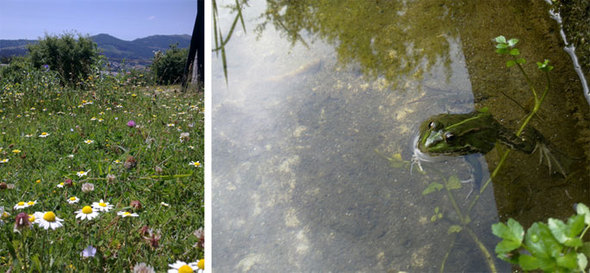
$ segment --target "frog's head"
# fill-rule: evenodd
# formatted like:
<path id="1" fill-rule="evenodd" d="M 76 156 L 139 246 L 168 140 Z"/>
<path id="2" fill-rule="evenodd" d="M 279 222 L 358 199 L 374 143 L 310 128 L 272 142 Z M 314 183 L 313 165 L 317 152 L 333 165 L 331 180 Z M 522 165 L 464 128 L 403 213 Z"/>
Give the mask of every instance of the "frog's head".
<path id="1" fill-rule="evenodd" d="M 456 136 L 454 132 L 445 129 L 445 125 L 441 122 L 437 120 L 428 120 L 421 125 L 420 131 L 420 135 L 418 143 L 418 148 L 423 152 L 433 154 L 444 154 L 451 153 L 457 149 L 457 143 L 453 142 L 456 140 Z"/>
<path id="2" fill-rule="evenodd" d="M 484 153 L 490 150 L 493 146 L 496 136 L 496 131 L 495 124 L 489 114 L 476 112 L 469 114 L 443 114 L 434 116 L 424 121 L 420 127 L 420 134 L 417 145 L 422 152 L 432 155 L 464 155 L 472 153 Z"/>

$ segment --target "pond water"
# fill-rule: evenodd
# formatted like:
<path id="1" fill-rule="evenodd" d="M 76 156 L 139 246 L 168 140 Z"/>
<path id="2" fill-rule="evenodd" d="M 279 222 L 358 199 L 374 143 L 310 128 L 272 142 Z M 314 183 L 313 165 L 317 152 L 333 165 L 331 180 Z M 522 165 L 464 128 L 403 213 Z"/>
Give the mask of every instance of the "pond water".
<path id="1" fill-rule="evenodd" d="M 487 262 L 481 245 L 494 257 L 494 246 L 500 240 L 491 234 L 491 224 L 513 217 L 526 226 L 549 217 L 567 217 L 573 213 L 572 205 L 577 202 L 590 203 L 590 182 L 584 152 L 589 142 L 575 142 L 583 125 L 588 114 L 588 108 L 566 53 L 559 47 L 559 34 L 544 2 L 524 4 L 519 1 L 486 1 L 503 3 L 474 4 L 470 1 L 339 1 L 248 1 L 241 8 L 245 30 L 239 20 L 225 48 L 227 64 L 227 79 L 220 52 L 214 53 L 212 69 L 212 195 L 213 270 L 221 272 L 438 272 L 444 264 L 444 272 L 490 271 L 491 263 L 500 272 L 510 271 L 511 265 L 496 259 Z M 539 115 L 531 124 L 544 135 L 567 162 L 568 180 L 538 162 L 538 154 L 512 153 L 493 182 L 474 203 L 478 191 L 469 196 L 472 185 L 459 183 L 459 189 L 422 194 L 434 182 L 443 184 L 469 178 L 474 168 L 461 157 L 445 157 L 435 162 L 422 162 L 421 169 L 411 162 L 419 127 L 423 120 L 440 113 L 467 113 L 486 106 L 502 125 L 515 131 L 530 107 L 531 96 L 525 81 L 518 72 L 504 67 L 505 57 L 494 53 L 493 38 L 499 35 L 518 37 L 522 42 L 521 51 L 531 62 L 545 58 L 555 60 L 551 91 Z M 219 29 L 225 38 L 238 13 L 233 1 L 217 1 Z M 496 149 L 477 159 L 482 165 L 484 182 L 507 146 L 497 145 Z M 541 87 L 545 80 L 531 69 L 531 79 Z M 460 217 L 471 218 L 469 225 L 460 226 Z M 459 225 L 462 232 L 448 232 Z"/>

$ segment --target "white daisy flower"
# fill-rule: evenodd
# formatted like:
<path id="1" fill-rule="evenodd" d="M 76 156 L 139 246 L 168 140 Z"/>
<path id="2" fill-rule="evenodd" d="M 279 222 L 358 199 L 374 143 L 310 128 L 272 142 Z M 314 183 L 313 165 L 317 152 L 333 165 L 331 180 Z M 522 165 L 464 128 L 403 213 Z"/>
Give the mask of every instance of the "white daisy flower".
<path id="1" fill-rule="evenodd" d="M 0 160 L 0 164 L 5 163 L 6 163 L 10 160 L 8 158 Z"/>
<path id="2" fill-rule="evenodd" d="M 44 138 L 50 135 L 50 134 L 46 132 L 42 132 L 39 136 L 39 137 Z"/>
<path id="3" fill-rule="evenodd" d="M 88 139 L 84 141 L 86 144 L 90 144 L 94 143 L 94 141 L 89 139 Z"/>
<path id="4" fill-rule="evenodd" d="M 58 184 L 57 187 L 59 188 L 63 188 L 64 186 L 64 182 L 62 182 Z"/>
<path id="5" fill-rule="evenodd" d="M 177 260 L 174 264 L 169 264 L 170 269 L 168 269 L 167 273 L 187 273 L 198 272 L 199 268 L 198 269 L 197 263 L 190 263 L 188 264 L 184 262 L 180 261 Z"/>
<path id="6" fill-rule="evenodd" d="M 74 204 L 79 202 L 79 198 L 78 198 L 74 196 L 72 197 L 71 197 L 66 201 L 70 204 Z"/>
<path id="7" fill-rule="evenodd" d="M 87 175 L 90 170 L 88 171 L 79 171 L 75 174 L 79 177 L 82 177 L 87 176 Z"/>
<path id="8" fill-rule="evenodd" d="M 188 164 L 195 167 L 202 167 L 201 163 L 198 161 L 194 162 L 192 161 Z"/>
<path id="9" fill-rule="evenodd" d="M 123 217 L 138 217 L 139 215 L 135 213 L 125 212 L 121 211 L 116 214 Z"/>
<path id="10" fill-rule="evenodd" d="M 27 204 L 29 207 L 34 205 L 38 202 L 36 200 L 34 201 L 28 201 Z"/>
<path id="11" fill-rule="evenodd" d="M 18 202 L 14 207 L 15 210 L 20 209 L 27 208 L 29 205 L 25 202 L 20 201 L 22 202 Z"/>
<path id="12" fill-rule="evenodd" d="M 55 214 L 54 212 L 50 211 L 46 212 L 36 212 L 34 213 L 35 221 L 33 221 L 41 227 L 47 230 L 50 228 L 54 230 L 64 225 L 60 222 L 63 222 L 63 219 L 58 218 Z"/>
<path id="13" fill-rule="evenodd" d="M 102 199 L 98 202 L 93 202 L 92 206 L 95 210 L 105 212 L 107 212 L 113 208 L 114 206 L 108 203 L 109 202 L 104 202 L 104 200 Z"/>
<path id="14" fill-rule="evenodd" d="M 99 213 L 98 212 L 93 210 L 92 207 L 88 206 L 84 206 L 82 209 L 75 212 L 76 214 L 76 219 L 81 218 L 79 219 L 86 220 L 91 220 L 99 215 Z"/>

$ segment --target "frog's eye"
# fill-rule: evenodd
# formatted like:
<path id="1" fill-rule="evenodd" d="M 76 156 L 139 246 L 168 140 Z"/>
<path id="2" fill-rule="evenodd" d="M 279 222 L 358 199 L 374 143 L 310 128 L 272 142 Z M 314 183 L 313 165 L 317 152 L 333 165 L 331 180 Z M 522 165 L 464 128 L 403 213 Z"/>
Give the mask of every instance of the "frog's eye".
<path id="1" fill-rule="evenodd" d="M 429 123 L 429 129 L 436 129 L 436 128 L 438 124 L 434 121 L 433 121 Z"/>
<path id="2" fill-rule="evenodd" d="M 454 134 L 450 132 L 446 132 L 444 135 L 445 141 L 448 142 L 453 141 L 455 139 L 455 135 Z"/>

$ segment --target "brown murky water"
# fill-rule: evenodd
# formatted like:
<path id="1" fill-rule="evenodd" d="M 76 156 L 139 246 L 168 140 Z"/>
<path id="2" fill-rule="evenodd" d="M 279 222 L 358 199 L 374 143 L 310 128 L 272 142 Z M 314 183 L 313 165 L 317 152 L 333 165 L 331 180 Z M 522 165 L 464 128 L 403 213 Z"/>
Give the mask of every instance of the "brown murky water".
<path id="1" fill-rule="evenodd" d="M 308 1 L 276 2 L 253 1 L 243 8 L 246 31 L 239 24 L 226 47 L 228 70 L 226 85 L 220 57 L 213 57 L 213 182 L 213 269 L 222 272 L 431 272 L 440 271 L 443 261 L 447 272 L 490 271 L 483 255 L 467 232 L 447 233 L 460 217 L 451 204 L 454 199 L 464 212 L 473 196 L 464 203 L 471 186 L 465 185 L 448 195 L 444 190 L 426 195 L 421 194 L 431 182 L 442 183 L 451 177 L 468 178 L 471 168 L 461 157 L 449 157 L 439 162 L 423 163 L 424 173 L 410 169 L 414 138 L 422 120 L 439 113 L 466 113 L 486 106 L 504 127 L 516 129 L 531 106 L 527 84 L 517 70 L 504 68 L 505 58 L 494 53 L 493 38 L 499 35 L 519 38 L 521 53 L 531 63 L 530 78 L 542 88 L 543 80 L 533 69 L 533 61 L 551 59 L 555 67 L 550 93 L 539 114 L 531 123 L 572 163 L 567 180 L 538 164 L 538 156 L 513 152 L 490 188 L 483 193 L 470 215 L 472 221 L 468 226 L 492 255 L 497 239 L 491 233 L 490 224 L 513 217 L 525 225 L 551 217 L 565 217 L 573 214 L 572 205 L 577 202 L 590 203 L 590 183 L 584 151 L 589 147 L 579 134 L 588 123 L 588 108 L 567 55 L 561 50 L 558 29 L 547 13 L 547 5 L 541 1 L 484 1 L 488 3 L 433 1 Z M 228 31 L 235 17 L 235 11 L 218 3 L 221 30 Z M 488 170 L 494 170 L 504 146 L 500 145 L 480 160 Z M 495 259 L 494 264 L 500 272 L 510 271 L 510 265 Z"/>

